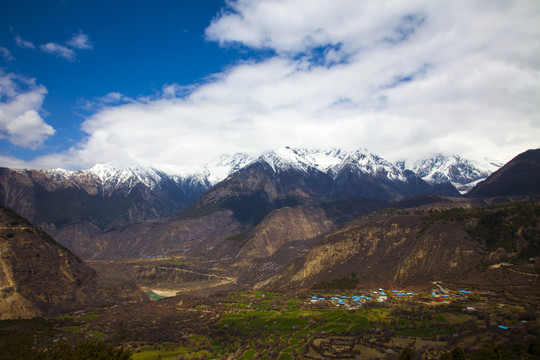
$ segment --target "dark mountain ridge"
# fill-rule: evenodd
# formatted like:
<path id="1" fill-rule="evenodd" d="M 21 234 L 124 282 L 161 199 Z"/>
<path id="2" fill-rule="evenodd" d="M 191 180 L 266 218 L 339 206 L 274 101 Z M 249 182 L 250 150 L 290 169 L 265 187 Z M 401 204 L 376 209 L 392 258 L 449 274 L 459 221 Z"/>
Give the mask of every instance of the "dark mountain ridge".
<path id="1" fill-rule="evenodd" d="M 540 149 L 531 149 L 515 157 L 500 169 L 492 174 L 486 179 L 480 183 L 467 194 L 468 197 L 486 197 L 509 196 L 538 196 L 540 193 Z"/>

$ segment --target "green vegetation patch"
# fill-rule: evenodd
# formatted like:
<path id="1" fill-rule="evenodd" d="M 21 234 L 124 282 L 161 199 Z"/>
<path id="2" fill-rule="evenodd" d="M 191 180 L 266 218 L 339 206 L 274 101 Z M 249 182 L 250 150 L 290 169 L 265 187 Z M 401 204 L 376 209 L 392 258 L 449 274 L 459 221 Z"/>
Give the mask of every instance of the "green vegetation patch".
<path id="1" fill-rule="evenodd" d="M 488 207 L 471 209 L 456 208 L 442 211 L 430 211 L 428 216 L 425 220 L 425 230 L 437 221 L 467 221 L 467 232 L 471 238 L 486 245 L 489 251 L 499 248 L 503 248 L 510 252 L 519 251 L 521 259 L 540 255 L 540 232 L 538 228 L 540 216 L 540 202 L 513 202 L 511 203 L 503 203 Z M 517 242 L 521 239 L 526 240 L 527 248 L 520 249 Z"/>
<path id="2" fill-rule="evenodd" d="M 395 332 L 396 335 L 403 336 L 411 337 L 428 338 L 433 336 L 435 332 L 435 330 L 431 328 L 426 328 L 422 329 L 415 329 L 399 330 Z"/>
<path id="3" fill-rule="evenodd" d="M 108 336 L 107 334 L 92 330 L 87 333 L 89 334 L 95 338 L 101 340 Z"/>
<path id="4" fill-rule="evenodd" d="M 438 322 L 442 322 L 446 321 L 446 320 L 445 316 L 441 314 L 437 314 L 437 315 L 433 317 L 433 320 Z"/>
<path id="5" fill-rule="evenodd" d="M 246 350 L 242 356 L 237 359 L 240 360 L 249 360 L 253 359 L 254 354 L 255 356 L 256 351 L 252 349 L 248 349 L 250 350 Z"/>
<path id="6" fill-rule="evenodd" d="M 98 315 L 92 312 L 85 314 L 80 317 L 81 320 L 86 322 L 87 321 L 93 320 L 97 318 L 98 316 Z"/>
<path id="7" fill-rule="evenodd" d="M 294 360 L 293 356 L 291 356 L 293 355 L 289 353 L 285 353 L 281 352 L 279 357 L 278 360 Z"/>
<path id="8" fill-rule="evenodd" d="M 245 240 L 248 236 L 248 233 L 246 232 L 243 232 L 227 237 L 226 240 L 231 241 L 241 241 Z"/>
<path id="9" fill-rule="evenodd" d="M 61 321 L 66 320 L 71 320 L 75 319 L 75 316 L 73 315 L 65 315 L 61 316 L 51 318 L 48 319 L 52 320 L 57 320 Z"/>
<path id="10" fill-rule="evenodd" d="M 71 333 L 76 333 L 80 331 L 82 329 L 83 325 L 77 325 L 75 326 L 66 326 L 61 328 L 63 331 Z"/>
<path id="11" fill-rule="evenodd" d="M 186 354 L 188 353 L 188 349 L 181 347 L 175 349 L 161 350 L 157 349 L 147 350 L 142 351 L 139 353 L 132 354 L 132 358 L 135 360 L 139 360 L 170 359 L 174 359 L 178 358 L 178 355 Z"/>

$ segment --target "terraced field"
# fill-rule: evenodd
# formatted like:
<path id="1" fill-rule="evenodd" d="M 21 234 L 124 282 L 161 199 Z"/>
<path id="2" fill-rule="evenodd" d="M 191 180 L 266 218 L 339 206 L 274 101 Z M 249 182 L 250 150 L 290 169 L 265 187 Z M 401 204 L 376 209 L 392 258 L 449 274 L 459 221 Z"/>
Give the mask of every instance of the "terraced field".
<path id="1" fill-rule="evenodd" d="M 33 351 L 37 348 L 48 349 L 54 343 L 77 344 L 88 339 L 132 351 L 131 357 L 136 360 L 173 359 L 279 359 L 354 359 L 359 355 L 363 358 L 397 358 L 405 353 L 417 354 L 419 358 L 440 358 L 457 347 L 469 350 L 468 357 L 474 351 L 487 351 L 505 359 L 505 351 L 529 358 L 540 351 L 538 312 L 538 298 L 533 296 L 516 301 L 505 293 L 488 295 L 480 292 L 462 295 L 456 290 L 448 292 L 448 302 L 438 302 L 429 291 L 412 296 L 391 298 L 384 302 L 368 301 L 352 306 L 360 296 L 352 294 L 318 294 L 315 301 L 313 294 L 291 294 L 251 291 L 224 293 L 209 297 L 179 296 L 140 303 L 128 303 L 55 318 L 0 322 L 0 353 L 3 359 L 23 359 L 26 350 Z"/>

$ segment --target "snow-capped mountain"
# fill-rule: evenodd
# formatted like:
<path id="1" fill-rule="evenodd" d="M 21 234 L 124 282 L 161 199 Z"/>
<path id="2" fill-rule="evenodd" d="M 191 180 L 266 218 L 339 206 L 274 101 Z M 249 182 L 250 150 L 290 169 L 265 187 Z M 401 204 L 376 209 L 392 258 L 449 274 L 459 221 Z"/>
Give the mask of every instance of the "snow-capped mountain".
<path id="1" fill-rule="evenodd" d="M 198 177 L 202 180 L 206 181 L 210 186 L 213 186 L 226 178 L 231 174 L 241 169 L 253 161 L 255 159 L 244 153 L 237 153 L 233 155 L 223 154 L 219 158 L 209 163 L 202 165 L 199 171 L 192 174 L 193 177 Z"/>
<path id="2" fill-rule="evenodd" d="M 287 206 L 346 200 L 358 200 L 391 201 L 427 192 L 432 187 L 409 171 L 403 171 L 393 164 L 365 150 L 344 151 L 339 149 L 317 150 L 286 147 L 266 152 L 230 175 L 223 181 L 203 194 L 190 207 L 192 212 L 201 213 L 210 209 L 231 209 L 244 219 L 255 222 L 274 209 Z"/>
<path id="3" fill-rule="evenodd" d="M 59 224 L 76 221 L 90 221 L 102 229 L 123 225 L 143 220 L 161 218 L 177 213 L 189 206 L 204 193 L 210 193 L 199 204 L 215 203 L 230 197 L 245 197 L 246 208 L 252 197 L 264 191 L 271 200 L 268 209 L 286 204 L 353 199 L 377 199 L 389 201 L 428 192 L 432 184 L 450 182 L 463 193 L 499 167 L 497 163 L 476 164 L 456 156 L 450 157 L 439 156 L 415 163 L 407 170 L 403 163 L 397 166 L 364 149 L 349 151 L 334 149 L 323 150 L 285 147 L 263 153 L 256 158 L 245 154 L 223 155 L 214 161 L 197 166 L 187 167 L 139 162 L 113 162 L 96 165 L 89 169 L 75 171 L 57 170 L 17 170 L 3 169 L 0 173 L 3 183 L 0 187 L 0 193 L 4 193 L 2 204 L 12 208 L 39 224 Z M 241 189 L 246 193 L 239 194 L 237 189 Z M 219 189 L 212 192 L 219 182 Z"/>
<path id="4" fill-rule="evenodd" d="M 335 180 L 344 169 L 362 174 L 395 181 L 407 181 L 402 171 L 395 165 L 364 149 L 349 151 L 345 151 L 338 149 L 323 150 L 285 147 L 264 153 L 254 161 L 263 162 L 267 163 L 276 172 L 287 170 L 295 170 L 305 172 L 316 170 L 325 173 Z"/>
<path id="5" fill-rule="evenodd" d="M 294 170 L 302 172 L 319 171 L 328 175 L 334 180 L 344 171 L 391 181 L 404 183 L 408 181 L 404 173 L 408 169 L 428 183 L 433 185 L 451 182 L 460 192 L 464 193 L 498 169 L 502 164 L 493 161 L 475 162 L 456 156 L 447 156 L 439 155 L 411 163 L 407 166 L 405 161 L 393 164 L 365 149 L 346 151 L 334 148 L 325 150 L 286 147 L 265 152 L 258 157 L 252 157 L 246 154 L 223 155 L 211 162 L 197 166 L 185 167 L 137 162 L 113 162 L 96 165 L 90 169 L 78 171 L 54 170 L 44 170 L 47 175 L 59 181 L 65 181 L 85 187 L 96 187 L 105 197 L 120 189 L 128 192 L 140 183 L 151 190 L 158 189 L 165 183 L 173 184 L 184 191 L 190 191 L 195 188 L 204 192 L 237 171 L 253 163 L 266 163 L 276 172 Z"/>
<path id="6" fill-rule="evenodd" d="M 431 184 L 440 184 L 449 182 L 457 188 L 462 194 L 466 193 L 478 183 L 486 178 L 492 173 L 500 168 L 502 164 L 495 161 L 486 161 L 482 163 L 464 159 L 457 155 L 447 156 L 439 154 L 433 157 L 414 162 L 411 166 L 411 170 L 425 181 Z"/>
<path id="7" fill-rule="evenodd" d="M 305 172 L 311 171 L 315 169 L 319 171 L 326 172 L 329 168 L 338 164 L 343 160 L 345 154 L 338 150 L 330 150 L 326 151 L 322 150 L 311 150 L 300 148 L 295 148 L 286 147 L 266 152 L 254 160 L 253 162 L 265 163 L 269 165 L 273 171 L 277 172 L 289 170 L 295 170 Z"/>
<path id="8" fill-rule="evenodd" d="M 114 192 L 121 189 L 128 194 L 136 185 L 143 185 L 150 190 L 161 189 L 165 184 L 172 185 L 172 184 L 185 191 L 195 188 L 205 190 L 211 187 L 254 159 L 245 154 L 236 154 L 232 156 L 224 155 L 210 163 L 189 167 L 185 167 L 163 164 L 153 164 L 142 162 L 121 162 L 115 161 L 103 164 L 97 164 L 91 168 L 77 171 L 68 171 L 63 169 L 43 170 L 43 172 L 53 179 L 60 182 L 76 184 L 76 186 L 88 189 L 93 187 L 98 188 L 100 193 L 105 196 L 109 196 Z"/>
<path id="9" fill-rule="evenodd" d="M 348 152 L 341 162 L 339 164 L 335 165 L 328 169 L 328 173 L 335 179 L 344 168 L 348 167 L 352 170 L 362 174 L 373 176 L 377 178 L 382 178 L 394 181 L 406 182 L 407 180 L 403 173 L 403 171 L 393 164 L 371 153 L 364 149 Z"/>
<path id="10" fill-rule="evenodd" d="M 136 185 L 141 184 L 151 190 L 158 188 L 163 181 L 168 180 L 176 183 L 181 186 L 185 177 L 181 170 L 156 166 L 133 162 L 110 162 L 103 164 L 97 164 L 91 168 L 78 171 L 67 171 L 62 169 L 48 170 L 43 171 L 56 180 L 59 181 L 71 182 L 83 188 L 88 189 L 94 187 L 104 196 L 110 196 L 114 191 L 122 189 L 129 193 Z"/>

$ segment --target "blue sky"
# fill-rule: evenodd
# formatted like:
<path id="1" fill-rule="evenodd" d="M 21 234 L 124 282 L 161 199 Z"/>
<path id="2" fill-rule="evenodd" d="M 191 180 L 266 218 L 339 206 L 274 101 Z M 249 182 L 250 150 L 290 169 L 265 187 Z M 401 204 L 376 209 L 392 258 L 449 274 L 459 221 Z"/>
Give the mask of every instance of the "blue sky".
<path id="1" fill-rule="evenodd" d="M 221 49 L 215 42 L 204 41 L 204 30 L 224 5 L 224 1 L 165 1 L 152 3 L 145 1 L 54 1 L 3 1 L 0 21 L 2 25 L 0 43 L 11 52 L 12 59 L 3 59 L 1 65 L 5 72 L 11 72 L 30 78 L 35 78 L 37 83 L 46 87 L 47 93 L 43 103 L 44 120 L 56 130 L 55 136 L 36 152 L 12 144 L 7 140 L 2 140 L 2 148 L 27 160 L 42 152 L 65 151 L 84 135 L 79 128 L 87 112 L 84 103 L 102 97 L 111 92 L 117 92 L 131 98 L 160 92 L 165 83 L 192 84 L 200 81 L 209 74 L 219 72 L 226 66 L 242 57 L 236 50 Z M 51 54 L 40 50 L 40 46 L 48 43 L 55 43 L 74 51 L 71 59 L 68 54 Z M 88 36 L 89 49 L 77 49 L 65 44 L 79 34 Z M 26 47 L 18 45 L 18 41 L 28 42 Z"/>
<path id="2" fill-rule="evenodd" d="M 10 1 L 0 0 L 0 166 L 77 169 L 116 160 L 136 160 L 183 165 L 209 161 L 224 153 L 245 152 L 253 154 L 286 145 L 313 148 L 339 147 L 349 149 L 364 147 L 392 161 L 402 158 L 415 159 L 437 153 L 458 154 L 473 159 L 493 158 L 505 161 L 529 148 L 538 147 L 540 135 L 540 2 L 533 0 L 511 2 L 410 0 L 406 2 L 338 0 L 238 1 Z"/>

